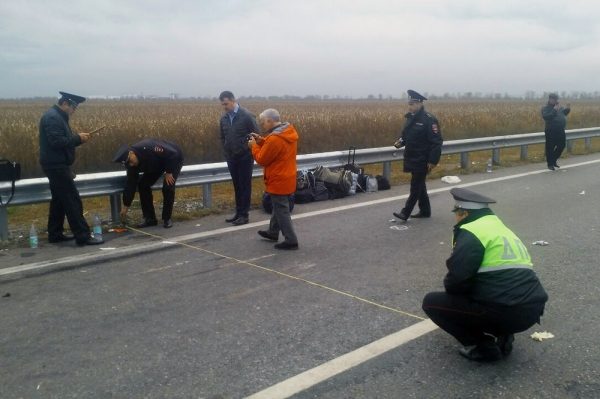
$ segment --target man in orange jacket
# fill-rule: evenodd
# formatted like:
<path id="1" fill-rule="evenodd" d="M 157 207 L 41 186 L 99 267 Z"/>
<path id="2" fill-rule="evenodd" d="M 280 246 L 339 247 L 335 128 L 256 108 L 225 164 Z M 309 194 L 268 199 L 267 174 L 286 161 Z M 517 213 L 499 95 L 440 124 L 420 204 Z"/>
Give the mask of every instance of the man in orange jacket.
<path id="1" fill-rule="evenodd" d="M 275 245 L 275 249 L 290 250 L 298 249 L 298 241 L 293 228 L 289 208 L 289 195 L 296 191 L 296 161 L 298 134 L 294 127 L 289 123 L 282 123 L 278 110 L 268 109 L 259 114 L 259 125 L 266 134 L 265 138 L 253 132 L 248 144 L 255 162 L 264 167 L 264 177 L 266 192 L 270 194 L 273 205 L 273 211 L 268 230 L 257 231 L 260 236 L 272 241 L 278 241 L 280 230 L 284 237 L 284 241 Z"/>

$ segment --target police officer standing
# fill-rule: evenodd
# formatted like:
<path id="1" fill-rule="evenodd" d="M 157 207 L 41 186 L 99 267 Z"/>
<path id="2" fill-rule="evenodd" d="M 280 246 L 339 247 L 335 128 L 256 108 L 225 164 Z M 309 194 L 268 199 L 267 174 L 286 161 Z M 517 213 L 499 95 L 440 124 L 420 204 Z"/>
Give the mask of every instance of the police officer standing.
<path id="1" fill-rule="evenodd" d="M 159 178 L 164 174 L 162 190 L 163 198 L 162 220 L 164 228 L 169 228 L 173 226 L 171 219 L 175 196 L 175 184 L 183 165 L 183 152 L 177 144 L 166 140 L 146 139 L 135 144 L 121 146 L 113 158 L 113 162 L 121 162 L 127 169 L 127 179 L 123 194 L 123 207 L 121 211 L 121 218 L 125 219 L 136 192 L 136 187 L 139 192 L 141 205 L 144 221 L 136 226 L 140 228 L 158 225 L 153 203 L 152 187 Z"/>
<path id="2" fill-rule="evenodd" d="M 557 160 L 561 155 L 565 147 L 566 141 L 566 134 L 565 130 L 566 124 L 566 117 L 570 112 L 570 103 L 565 107 L 560 106 L 557 93 L 550 93 L 548 103 L 542 108 L 541 113 L 545 123 L 545 138 L 546 142 L 545 149 L 548 169 L 553 170 L 559 167 Z"/>
<path id="3" fill-rule="evenodd" d="M 429 218 L 432 213 L 426 186 L 426 176 L 438 164 L 441 154 L 441 149 L 443 141 L 438 121 L 433 115 L 425 111 L 423 101 L 427 98 L 412 90 L 408 90 L 408 105 L 409 111 L 405 116 L 406 120 L 400 137 L 394 145 L 397 149 L 405 145 L 404 158 L 404 172 L 411 172 L 410 194 L 403 209 L 399 212 L 393 212 L 394 216 L 404 221 L 410 217 L 415 218 Z M 414 215 L 410 215 L 418 202 L 420 212 Z"/>
<path id="4" fill-rule="evenodd" d="M 75 239 L 78 245 L 89 245 L 102 244 L 103 240 L 90 234 L 90 229 L 83 215 L 83 208 L 80 196 L 74 182 L 74 174 L 71 167 L 75 159 L 75 148 L 89 141 L 90 133 L 73 133 L 69 124 L 69 119 L 74 113 L 79 105 L 85 101 L 84 97 L 64 92 L 59 92 L 61 96 L 56 104 L 41 117 L 39 128 L 40 164 L 49 181 L 52 198 L 50 204 L 48 222 L 48 238 L 51 243 L 55 243 Z M 65 215 L 74 236 L 64 234 L 64 223 Z"/>
<path id="5" fill-rule="evenodd" d="M 548 297 L 533 269 L 529 253 L 522 242 L 489 208 L 489 204 L 497 202 L 492 199 L 463 188 L 453 188 L 451 193 L 456 201 L 454 209 L 457 223 L 454 227 L 452 255 L 446 261 L 448 272 L 444 280 L 445 292 L 431 292 L 424 297 L 422 308 L 432 320 L 466 347 L 459 349 L 460 354 L 473 361 L 494 361 L 508 355 L 512 350 L 515 333 L 524 331 L 540 321 Z"/>

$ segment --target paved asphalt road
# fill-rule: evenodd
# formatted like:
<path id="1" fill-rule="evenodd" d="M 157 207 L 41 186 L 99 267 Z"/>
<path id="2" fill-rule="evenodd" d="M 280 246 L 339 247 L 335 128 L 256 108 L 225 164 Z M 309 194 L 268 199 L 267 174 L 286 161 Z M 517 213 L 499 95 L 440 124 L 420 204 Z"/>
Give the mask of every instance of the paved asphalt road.
<path id="1" fill-rule="evenodd" d="M 451 196 L 446 191 L 432 194 L 433 218 L 409 221 L 406 230 L 389 221 L 402 204 L 398 201 L 336 211 L 294 221 L 302 249 L 290 252 L 276 252 L 271 243 L 260 240 L 252 228 L 190 241 L 195 248 L 180 246 L 137 256 L 0 283 L 0 294 L 11 293 L 0 300 L 0 398 L 234 398 L 245 397 L 420 321 L 416 318 L 391 311 L 235 261 L 242 260 L 323 284 L 425 318 L 419 304 L 428 291 L 441 289 L 453 221 Z M 472 188 L 498 200 L 493 210 L 526 242 L 550 299 L 541 325 L 517 336 L 512 356 L 495 364 L 475 364 L 457 356 L 457 342 L 438 329 L 297 394 L 296 398 L 600 398 L 600 283 L 599 252 L 600 226 L 600 162 L 582 166 L 479 185 Z M 409 189 L 402 185 L 386 192 L 298 207 L 295 214 L 403 194 Z M 544 166 L 539 164 L 462 177 L 465 183 L 538 170 Z M 551 331 L 556 337 L 538 344 L 529 338 L 531 331 Z M 186 234 L 197 228 L 197 221 L 178 224 L 169 234 Z M 221 216 L 201 220 L 203 229 L 223 227 Z M 564 165 L 600 159 L 598 155 L 569 158 Z M 153 239 L 133 233 L 128 239 L 138 242 Z M 529 245 L 537 239 L 551 243 L 545 247 Z M 433 181 L 429 188 L 450 188 Z M 166 230 L 158 228 L 147 230 L 162 235 Z"/>

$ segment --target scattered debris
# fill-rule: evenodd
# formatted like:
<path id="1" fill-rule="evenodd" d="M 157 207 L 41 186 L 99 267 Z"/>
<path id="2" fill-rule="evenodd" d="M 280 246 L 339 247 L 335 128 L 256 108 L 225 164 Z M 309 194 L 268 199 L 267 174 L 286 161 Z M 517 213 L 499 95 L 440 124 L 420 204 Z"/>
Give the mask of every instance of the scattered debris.
<path id="1" fill-rule="evenodd" d="M 549 243 L 547 241 L 539 240 L 537 241 L 532 242 L 532 245 L 545 246 L 549 245 Z"/>
<path id="2" fill-rule="evenodd" d="M 126 228 L 118 227 L 116 228 L 112 228 L 108 230 L 108 232 L 112 232 L 119 233 L 127 232 L 129 230 Z"/>
<path id="3" fill-rule="evenodd" d="M 393 225 L 395 226 L 390 226 L 390 229 L 400 231 L 407 230 L 410 228 L 406 225 Z"/>
<path id="4" fill-rule="evenodd" d="M 449 184 L 456 184 L 461 182 L 461 179 L 457 176 L 443 176 L 441 179 L 442 182 Z"/>
<path id="5" fill-rule="evenodd" d="M 585 190 L 584 190 L 580 192 L 579 195 L 585 195 Z"/>
<path id="6" fill-rule="evenodd" d="M 533 332 L 535 333 L 531 334 L 531 338 L 536 341 L 541 342 L 545 339 L 555 338 L 553 337 L 555 336 L 551 333 L 546 331 L 542 332 Z"/>
<path id="7" fill-rule="evenodd" d="M 397 223 L 397 220 L 395 219 L 389 219 L 388 222 L 393 223 Z"/>
<path id="8" fill-rule="evenodd" d="M 201 224 L 197 224 L 194 226 L 199 227 L 201 226 Z"/>
<path id="9" fill-rule="evenodd" d="M 98 249 L 102 250 L 114 250 L 117 248 L 113 247 L 102 247 Z"/>
<path id="10" fill-rule="evenodd" d="M 446 243 L 444 242 L 440 242 L 440 245 L 444 245 Z"/>
<path id="11" fill-rule="evenodd" d="M 9 297 L 12 295 L 8 292 L 6 293 L 1 297 L 5 298 Z"/>

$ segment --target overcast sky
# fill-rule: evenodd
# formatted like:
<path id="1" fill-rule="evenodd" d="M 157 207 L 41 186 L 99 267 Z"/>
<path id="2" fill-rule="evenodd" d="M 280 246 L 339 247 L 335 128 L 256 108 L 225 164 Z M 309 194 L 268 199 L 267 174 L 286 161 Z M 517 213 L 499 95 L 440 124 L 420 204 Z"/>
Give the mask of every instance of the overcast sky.
<path id="1" fill-rule="evenodd" d="M 600 1 L 547 0 L 543 1 L 511 1 L 455 0 L 451 1 L 349 0 L 218 0 L 95 0 L 1 0 L 0 5 L 0 97 L 55 96 L 60 89 L 86 95 L 168 94 L 174 92 L 184 96 L 215 96 L 226 88 L 238 95 L 326 94 L 358 97 L 373 94 L 400 96 L 408 88 L 436 94 L 463 92 L 494 92 L 522 94 L 528 91 L 600 91 Z"/>

